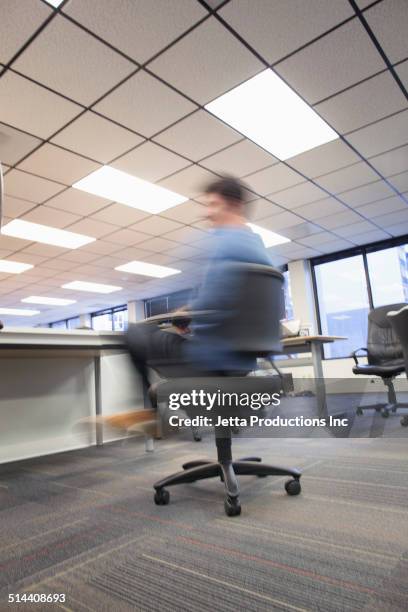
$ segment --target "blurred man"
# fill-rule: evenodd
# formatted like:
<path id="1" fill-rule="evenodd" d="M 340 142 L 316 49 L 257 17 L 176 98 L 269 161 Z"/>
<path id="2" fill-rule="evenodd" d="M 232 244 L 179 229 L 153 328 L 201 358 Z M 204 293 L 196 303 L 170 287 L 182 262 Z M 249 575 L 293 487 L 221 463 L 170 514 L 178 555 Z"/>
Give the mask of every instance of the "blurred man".
<path id="1" fill-rule="evenodd" d="M 223 371 L 248 371 L 253 369 L 254 361 L 232 352 L 209 330 L 222 322 L 222 318 L 231 306 L 233 297 L 232 276 L 228 266 L 231 262 L 239 262 L 271 265 L 271 261 L 262 241 L 247 225 L 245 189 L 240 181 L 232 177 L 223 177 L 209 184 L 205 190 L 206 216 L 212 227 L 212 245 L 204 281 L 197 297 L 190 305 L 189 311 L 213 311 L 212 317 L 194 318 L 194 336 L 191 340 L 179 335 L 166 333 L 153 324 L 134 324 L 129 326 L 127 337 L 130 354 L 145 383 L 149 386 L 147 363 L 157 361 L 181 362 L 193 370 L 218 372 Z M 188 371 L 183 367 L 183 375 L 188 377 Z"/>

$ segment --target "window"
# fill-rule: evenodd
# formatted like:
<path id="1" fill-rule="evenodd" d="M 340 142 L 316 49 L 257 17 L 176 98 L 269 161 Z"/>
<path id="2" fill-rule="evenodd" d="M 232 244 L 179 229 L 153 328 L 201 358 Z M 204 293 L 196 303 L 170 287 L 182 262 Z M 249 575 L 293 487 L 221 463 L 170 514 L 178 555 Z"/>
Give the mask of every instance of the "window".
<path id="1" fill-rule="evenodd" d="M 65 320 L 61 320 L 63 321 L 59 321 L 51 323 L 50 326 L 51 328 L 60 329 L 67 329 L 67 321 Z"/>
<path id="2" fill-rule="evenodd" d="M 294 317 L 293 305 L 290 280 L 290 275 L 288 270 L 283 272 L 284 280 L 284 291 L 285 313 L 285 319 L 293 319 Z"/>
<path id="3" fill-rule="evenodd" d="M 128 326 L 128 310 L 126 306 L 119 306 L 99 311 L 91 314 L 91 323 L 92 329 L 99 331 L 125 331 Z"/>
<path id="4" fill-rule="evenodd" d="M 188 289 L 172 293 L 166 296 L 161 296 L 152 298 L 145 300 L 145 317 L 148 318 L 156 315 L 163 314 L 174 311 L 183 306 L 188 305 L 190 301 L 194 298 L 197 292 L 197 289 Z"/>
<path id="5" fill-rule="evenodd" d="M 324 346 L 325 358 L 349 356 L 352 351 L 367 344 L 367 316 L 370 309 L 381 306 L 408 302 L 408 236 L 363 247 L 358 247 L 341 255 L 312 259 L 320 323 L 320 331 L 324 334 L 347 336 L 347 340 Z"/>
<path id="6" fill-rule="evenodd" d="M 99 331 L 113 331 L 112 316 L 112 311 L 110 310 L 106 312 L 104 311 L 100 313 L 95 313 L 91 315 L 91 323 L 92 329 Z"/>
<path id="7" fill-rule="evenodd" d="M 369 303 L 363 256 L 357 255 L 351 257 L 340 259 L 315 266 L 315 273 L 321 328 L 321 332 L 326 335 L 346 336 L 347 340 L 325 345 L 325 358 L 348 356 L 354 350 L 360 347 L 366 346 L 367 330 L 367 317 L 369 309 Z"/>
<path id="8" fill-rule="evenodd" d="M 373 302 L 374 307 L 396 303 L 408 302 L 408 245 L 403 245 L 368 253 L 367 259 Z"/>
<path id="9" fill-rule="evenodd" d="M 73 317 L 66 320 L 67 328 L 70 329 L 77 329 L 80 325 L 80 317 Z"/>
<path id="10" fill-rule="evenodd" d="M 113 331 L 126 331 L 128 326 L 128 309 L 126 308 L 115 310 L 114 308 L 113 315 Z"/>

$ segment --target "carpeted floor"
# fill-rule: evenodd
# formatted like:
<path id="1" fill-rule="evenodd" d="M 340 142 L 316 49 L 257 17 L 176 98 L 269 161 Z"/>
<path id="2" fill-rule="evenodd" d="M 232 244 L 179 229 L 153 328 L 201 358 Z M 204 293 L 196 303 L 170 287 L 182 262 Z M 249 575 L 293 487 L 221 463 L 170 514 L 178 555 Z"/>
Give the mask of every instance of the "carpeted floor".
<path id="1" fill-rule="evenodd" d="M 145 454 L 142 440 L 116 443 L 0 467 L 0 610 L 71 610 L 75 612 L 168 611 L 247 611 L 280 610 L 400 612 L 408 610 L 408 431 L 404 437 L 371 439 L 256 439 L 234 438 L 234 457 L 257 453 L 270 463 L 297 466 L 303 470 L 303 493 L 297 497 L 287 497 L 283 487 L 284 479 L 241 477 L 242 516 L 228 519 L 223 510 L 223 485 L 217 480 L 173 487 L 169 506 L 158 507 L 153 504 L 152 482 L 178 469 L 184 460 L 214 456 L 214 439 L 207 433 L 201 443 L 193 443 L 187 430 L 179 438 L 157 442 L 155 453 Z M 66 593 L 66 602 L 58 604 L 7 604 L 8 593 Z"/>

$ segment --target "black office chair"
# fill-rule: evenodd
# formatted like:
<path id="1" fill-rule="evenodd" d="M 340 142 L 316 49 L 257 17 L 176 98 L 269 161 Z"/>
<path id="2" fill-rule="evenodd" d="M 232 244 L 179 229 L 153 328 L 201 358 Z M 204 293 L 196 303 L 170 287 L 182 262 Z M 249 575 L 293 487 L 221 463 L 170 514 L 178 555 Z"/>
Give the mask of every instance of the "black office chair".
<path id="1" fill-rule="evenodd" d="M 397 311 L 392 311 L 388 313 L 388 317 L 394 331 L 397 335 L 401 344 L 403 352 L 405 364 L 405 371 L 408 379 L 408 306 L 405 306 Z M 408 415 L 406 415 L 401 418 L 401 425 L 407 427 L 408 427 Z"/>
<path id="2" fill-rule="evenodd" d="M 282 317 L 283 299 L 283 277 L 281 273 L 269 266 L 250 264 L 231 265 L 230 274 L 234 276 L 234 296 L 231 296 L 233 305 L 224 317 L 222 323 L 215 323 L 212 331 L 218 338 L 222 338 L 227 346 L 236 353 L 254 357 L 264 357 L 280 352 L 280 326 L 279 321 Z M 263 464 L 259 457 L 248 457 L 238 461 L 232 461 L 231 444 L 231 429 L 227 427 L 215 427 L 217 454 L 217 461 L 192 461 L 184 464 L 182 471 L 162 479 L 154 484 L 155 493 L 154 500 L 157 505 L 168 505 L 170 497 L 165 487 L 219 476 L 224 483 L 226 492 L 225 509 L 227 516 L 239 515 L 241 511 L 238 486 L 236 475 L 255 475 L 262 478 L 269 475 L 292 476 L 285 484 L 286 492 L 290 495 L 298 495 L 301 489 L 299 480 L 302 475 L 298 469 L 279 467 Z M 159 405 L 168 401 L 170 394 L 188 392 L 194 389 L 202 389 L 207 392 L 240 393 L 269 393 L 278 392 L 280 388 L 280 381 L 274 378 L 248 377 L 244 374 L 230 376 L 228 372 L 200 373 L 199 377 L 192 376 L 182 379 L 177 372 L 177 367 L 173 366 L 172 379 L 160 384 L 157 389 Z M 232 413 L 235 416 L 254 414 L 250 408 L 234 407 Z M 157 363 L 148 364 L 165 376 L 169 375 L 169 368 Z M 225 411 L 218 407 L 217 414 L 227 415 Z"/>
<path id="3" fill-rule="evenodd" d="M 387 316 L 388 312 L 402 308 L 406 304 L 394 304 L 379 307 L 371 310 L 368 316 L 368 329 L 367 348 L 359 348 L 351 354 L 356 364 L 353 368 L 353 373 L 358 374 L 381 377 L 388 391 L 387 403 L 363 406 L 359 406 L 355 412 L 360 416 L 364 410 L 373 409 L 381 413 L 383 417 L 388 417 L 390 412 L 395 412 L 398 407 L 407 407 L 407 404 L 397 402 L 393 379 L 405 370 L 402 348 L 397 335 L 393 330 L 391 323 Z M 358 355 L 359 351 L 366 351 L 368 364 L 358 363 Z"/>

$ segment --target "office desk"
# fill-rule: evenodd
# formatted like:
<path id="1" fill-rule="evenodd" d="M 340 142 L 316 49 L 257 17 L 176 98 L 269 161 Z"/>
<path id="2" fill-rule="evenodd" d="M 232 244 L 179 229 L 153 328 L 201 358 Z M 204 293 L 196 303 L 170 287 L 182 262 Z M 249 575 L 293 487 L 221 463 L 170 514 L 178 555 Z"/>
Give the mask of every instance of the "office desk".
<path id="1" fill-rule="evenodd" d="M 311 353 L 312 357 L 312 362 L 318 408 L 319 415 L 325 415 L 327 411 L 325 378 L 324 377 L 322 363 L 322 345 L 326 343 L 331 343 L 338 340 L 344 340 L 348 338 L 340 336 L 314 335 L 312 336 L 300 336 L 285 338 L 282 341 L 283 354 L 292 354 Z"/>
<path id="2" fill-rule="evenodd" d="M 35 328 L 7 328 L 0 332 L 0 463 L 103 443 L 102 428 L 80 427 L 76 424 L 82 419 L 100 414 L 109 415 L 143 406 L 143 391 L 141 383 L 128 356 L 122 333 L 81 330 L 62 330 Z M 106 431 L 105 441 L 116 439 L 119 435 Z"/>

